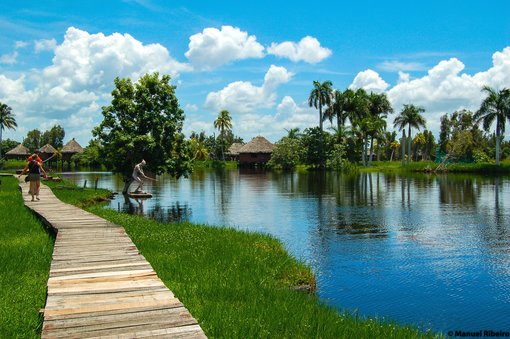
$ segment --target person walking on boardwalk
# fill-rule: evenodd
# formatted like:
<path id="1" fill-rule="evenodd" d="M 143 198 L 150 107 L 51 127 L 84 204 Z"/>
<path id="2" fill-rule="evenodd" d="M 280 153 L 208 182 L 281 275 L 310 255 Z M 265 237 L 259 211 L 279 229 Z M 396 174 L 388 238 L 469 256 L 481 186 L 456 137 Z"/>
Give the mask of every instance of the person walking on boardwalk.
<path id="1" fill-rule="evenodd" d="M 133 179 L 138 183 L 138 186 L 134 192 L 137 193 L 145 193 L 143 190 L 143 179 L 145 179 L 154 180 L 154 179 L 147 177 L 144 173 L 142 167 L 146 164 L 145 160 L 142 160 L 141 162 L 135 165 L 132 175 Z"/>
<path id="2" fill-rule="evenodd" d="M 37 155 L 33 154 L 30 161 L 27 162 L 27 164 L 20 175 L 18 177 L 28 172 L 28 175 L 30 183 L 30 187 L 29 192 L 32 197 L 31 201 L 40 200 L 39 196 L 41 173 L 46 177 L 47 175 L 41 163 L 37 161 Z"/>

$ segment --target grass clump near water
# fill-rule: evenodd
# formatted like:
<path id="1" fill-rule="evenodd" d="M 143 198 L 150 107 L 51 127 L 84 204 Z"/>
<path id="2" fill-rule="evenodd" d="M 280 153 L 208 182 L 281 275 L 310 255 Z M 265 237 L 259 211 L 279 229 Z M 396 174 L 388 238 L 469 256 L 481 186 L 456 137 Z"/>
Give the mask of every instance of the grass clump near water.
<path id="1" fill-rule="evenodd" d="M 125 228 L 127 232 L 139 250 L 151 264 L 160 277 L 197 319 L 207 335 L 212 338 L 406 338 L 433 337 L 433 333 L 424 333 L 411 326 L 402 326 L 378 320 L 339 314 L 337 310 L 322 303 L 315 295 L 295 290 L 298 286 L 307 285 L 313 289 L 315 280 L 310 268 L 289 255 L 280 242 L 271 236 L 224 227 L 215 227 L 186 223 L 162 223 L 139 216 L 135 216 L 106 209 L 99 205 L 92 205 L 86 209 Z M 76 195 L 73 199 L 61 188 L 55 188 L 54 192 L 60 198 L 68 202 L 79 200 L 80 190 L 66 190 Z"/>
<path id="2" fill-rule="evenodd" d="M 0 249 L 0 338 L 39 338 L 42 325 L 42 317 L 39 313 L 40 309 L 44 308 L 46 296 L 46 289 L 53 249 L 54 238 L 46 232 L 41 222 L 24 206 L 17 180 L 13 177 L 0 176 L 0 232 L 1 236 Z"/>

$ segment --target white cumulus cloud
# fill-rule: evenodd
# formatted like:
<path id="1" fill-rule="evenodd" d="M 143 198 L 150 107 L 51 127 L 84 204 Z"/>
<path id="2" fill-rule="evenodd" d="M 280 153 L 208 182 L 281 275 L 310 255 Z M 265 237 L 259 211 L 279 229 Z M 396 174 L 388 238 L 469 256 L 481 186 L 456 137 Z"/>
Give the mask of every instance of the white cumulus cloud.
<path id="1" fill-rule="evenodd" d="M 87 129 L 88 137 L 92 126 L 100 121 L 100 107 L 109 101 L 111 92 L 114 86 L 113 81 L 115 77 L 130 77 L 134 82 L 143 74 L 158 71 L 165 74 L 177 75 L 181 72 L 189 70 L 189 66 L 178 62 L 170 56 L 169 50 L 159 44 L 144 44 L 128 34 L 114 33 L 108 36 L 102 33 L 92 34 L 74 27 L 68 27 L 61 44 L 56 44 L 56 39 L 35 41 L 35 51 L 52 50 L 54 54 L 51 64 L 42 69 L 33 69 L 14 79 L 0 73 L 0 101 L 8 103 L 16 114 L 19 125 L 23 125 L 25 120 L 29 122 L 30 117 L 37 116 L 40 121 L 60 121 L 69 136 Z"/>
<path id="2" fill-rule="evenodd" d="M 390 85 L 384 81 L 377 72 L 370 69 L 366 70 L 358 73 L 349 87 L 353 89 L 363 88 L 368 92 L 373 92 L 380 93 L 385 91 Z"/>
<path id="3" fill-rule="evenodd" d="M 189 48 L 185 55 L 196 70 L 210 70 L 233 61 L 251 58 L 260 58 L 264 57 L 264 48 L 261 44 L 257 42 L 256 36 L 250 35 L 236 27 L 228 26 L 222 26 L 220 31 L 216 28 L 206 28 L 200 33 L 195 34 L 190 37 Z"/>
<path id="4" fill-rule="evenodd" d="M 231 83 L 221 90 L 217 92 L 212 92 L 208 94 L 205 103 L 205 107 L 217 111 L 226 109 L 234 113 L 246 113 L 253 112 L 258 108 L 270 108 L 274 106 L 276 98 L 276 90 L 279 85 L 286 83 L 290 80 L 293 74 L 283 67 L 271 65 L 264 78 L 264 82 L 262 86 L 256 86 L 249 82 L 238 81 Z"/>
<path id="5" fill-rule="evenodd" d="M 441 115 L 461 109 L 477 110 L 485 96 L 481 90 L 484 85 L 499 89 L 510 86 L 510 47 L 506 47 L 502 51 L 498 51 L 493 54 L 493 64 L 488 70 L 476 73 L 472 75 L 463 72 L 466 65 L 456 58 L 441 61 L 429 70 L 426 75 L 412 80 L 409 73 L 400 72 L 397 84 L 386 91 L 396 113 L 400 112 L 404 104 L 413 104 L 425 108 L 424 116 L 427 120 L 427 128 L 437 133 L 439 129 Z M 382 90 L 388 87 L 377 72 L 370 70 L 358 73 L 350 87 Z"/>
<path id="6" fill-rule="evenodd" d="M 319 41 L 315 38 L 310 36 L 306 36 L 297 43 L 295 42 L 287 41 L 280 43 L 272 43 L 271 46 L 267 48 L 268 53 L 278 57 L 287 58 L 294 62 L 303 61 L 312 64 L 318 63 L 332 55 L 332 51 L 330 49 L 322 47 Z"/>
<path id="7" fill-rule="evenodd" d="M 44 51 L 52 51 L 57 47 L 57 43 L 56 39 L 43 39 L 39 40 L 36 40 L 34 43 L 35 52 L 38 53 Z"/>

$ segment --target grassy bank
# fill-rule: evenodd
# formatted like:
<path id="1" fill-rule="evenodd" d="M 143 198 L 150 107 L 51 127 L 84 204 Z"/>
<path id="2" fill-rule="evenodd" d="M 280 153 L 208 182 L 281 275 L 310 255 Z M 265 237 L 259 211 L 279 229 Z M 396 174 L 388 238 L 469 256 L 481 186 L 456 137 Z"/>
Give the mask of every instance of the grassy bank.
<path id="1" fill-rule="evenodd" d="M 84 191 L 71 189 L 53 184 L 55 194 L 62 200 L 87 205 L 86 209 L 124 227 L 141 252 L 153 266 L 160 277 L 195 316 L 209 337 L 246 338 L 260 337 L 289 338 L 339 338 L 346 337 L 369 338 L 378 337 L 382 338 L 393 337 L 411 338 L 416 337 L 433 337 L 428 333 L 421 333 L 412 327 L 406 327 L 370 319 L 362 319 L 347 315 L 340 315 L 336 310 L 321 303 L 315 295 L 294 290 L 304 285 L 315 286 L 315 280 L 309 268 L 289 255 L 279 241 L 270 236 L 231 229 L 186 223 L 160 223 L 143 217 L 129 215 L 89 204 L 93 199 L 87 197 L 85 202 L 78 202 Z"/>
<path id="2" fill-rule="evenodd" d="M 39 338 L 42 324 L 42 318 L 39 314 L 39 309 L 44 308 L 46 296 L 46 287 L 53 248 L 54 239 L 45 230 L 40 221 L 24 206 L 18 186 L 18 181 L 12 177 L 0 177 L 0 232 L 1 236 L 0 253 L 0 338 Z"/>
<path id="3" fill-rule="evenodd" d="M 365 172 L 393 172 L 397 173 L 402 172 L 432 172 L 438 168 L 439 164 L 432 161 L 425 161 L 411 162 L 409 166 L 404 166 L 403 168 L 401 161 L 386 161 L 382 162 L 373 162 L 371 167 L 364 167 L 360 166 L 358 170 Z M 510 174 L 510 162 L 506 161 L 498 165 L 487 163 L 450 163 L 445 166 L 446 171 L 438 171 L 441 173 L 462 173 L 485 174 Z"/>

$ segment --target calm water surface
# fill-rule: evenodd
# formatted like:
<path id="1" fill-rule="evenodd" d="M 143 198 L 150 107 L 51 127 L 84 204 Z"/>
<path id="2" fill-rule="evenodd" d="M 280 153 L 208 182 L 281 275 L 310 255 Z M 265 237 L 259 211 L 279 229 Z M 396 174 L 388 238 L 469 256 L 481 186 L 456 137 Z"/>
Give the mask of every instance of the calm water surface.
<path id="1" fill-rule="evenodd" d="M 217 225 L 225 225 L 273 234 L 283 242 L 291 253 L 311 265 L 318 279 L 318 292 L 321 298 L 340 309 L 360 314 L 388 318 L 401 323 L 410 323 L 444 332 L 451 330 L 510 330 L 510 178 L 449 175 L 424 175 L 402 176 L 391 174 L 360 174 L 356 176 L 344 176 L 333 173 L 278 173 L 231 170 L 227 171 L 196 171 L 191 178 L 175 180 L 165 175 L 145 187 L 155 196 L 147 200 L 125 199 L 121 194 L 111 201 L 109 208 L 145 215 L 165 221 L 180 220 Z M 111 173 L 63 173 L 63 177 L 81 185 L 87 180 L 89 187 L 98 178 L 98 186 L 120 192 L 123 184 L 121 179 Z"/>

